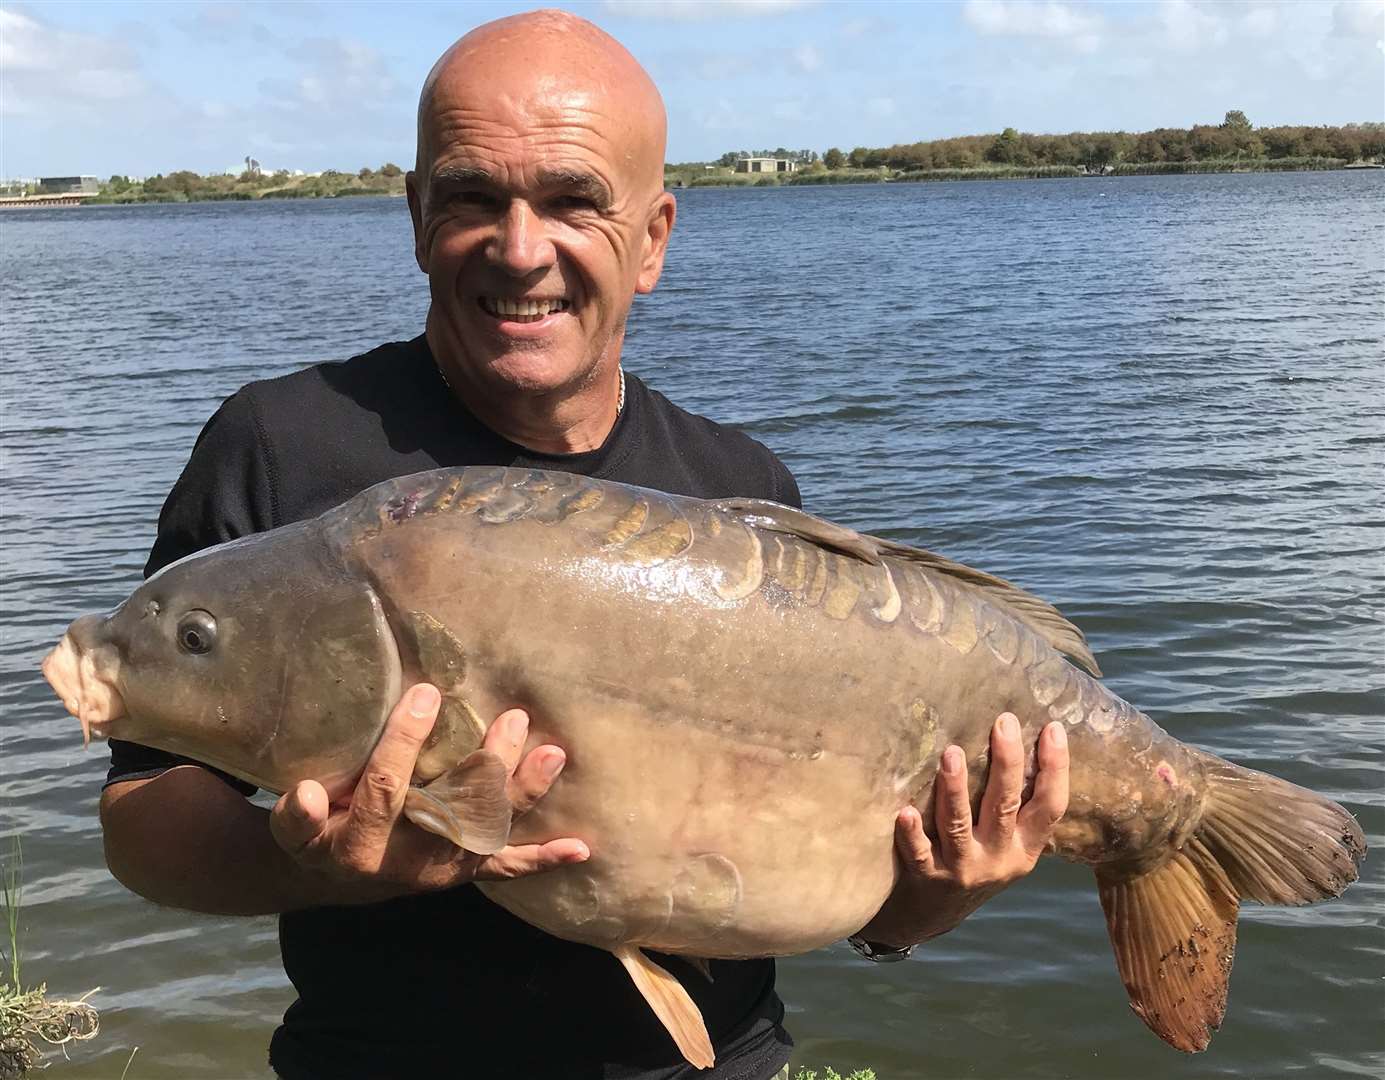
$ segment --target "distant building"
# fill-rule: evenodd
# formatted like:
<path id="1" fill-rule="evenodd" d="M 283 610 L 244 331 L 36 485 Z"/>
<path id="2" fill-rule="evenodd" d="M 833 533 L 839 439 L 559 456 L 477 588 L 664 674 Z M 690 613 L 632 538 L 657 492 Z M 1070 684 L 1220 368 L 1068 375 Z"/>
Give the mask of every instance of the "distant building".
<path id="1" fill-rule="evenodd" d="M 100 182 L 96 176 L 70 176 L 66 177 L 39 177 L 39 190 L 41 194 L 98 194 L 100 190 Z"/>
<path id="2" fill-rule="evenodd" d="M 735 169 L 738 173 L 768 173 L 793 172 L 797 170 L 798 164 L 795 160 L 788 159 L 748 157 L 737 159 Z"/>

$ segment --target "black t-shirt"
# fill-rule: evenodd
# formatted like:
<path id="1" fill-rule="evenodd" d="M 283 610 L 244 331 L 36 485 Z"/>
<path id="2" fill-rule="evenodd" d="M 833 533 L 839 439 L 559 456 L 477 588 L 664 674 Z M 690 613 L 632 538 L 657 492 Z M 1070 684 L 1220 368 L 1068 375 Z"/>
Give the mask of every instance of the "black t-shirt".
<path id="1" fill-rule="evenodd" d="M 281 915 L 280 935 L 284 966 L 299 994 L 270 1043 L 271 1064 L 285 1080 L 403 1077 L 624 1078 L 650 1080 L 689 1076 L 751 1080 L 771 1074 L 787 1060 L 789 1044 L 770 960 L 713 963 L 711 983 L 678 958 L 662 958 L 700 1007 L 719 1057 L 715 1071 L 696 1073 L 685 1063 L 619 963 L 605 951 L 550 938 L 464 886 L 368 906 L 325 907 Z M 762 497 L 798 506 L 799 492 L 790 473 L 769 450 L 745 435 L 688 413 L 628 375 L 625 405 L 604 445 L 572 456 L 542 454 L 511 443 L 487 428 L 458 404 L 439 374 L 423 337 L 246 387 L 226 401 L 203 429 L 187 466 L 164 504 L 146 575 L 203 547 L 314 516 L 378 482 L 425 469 L 485 464 L 556 469 L 698 497 Z M 185 759 L 114 739 L 108 784 L 155 775 Z M 246 795 L 254 788 L 223 776 Z"/>

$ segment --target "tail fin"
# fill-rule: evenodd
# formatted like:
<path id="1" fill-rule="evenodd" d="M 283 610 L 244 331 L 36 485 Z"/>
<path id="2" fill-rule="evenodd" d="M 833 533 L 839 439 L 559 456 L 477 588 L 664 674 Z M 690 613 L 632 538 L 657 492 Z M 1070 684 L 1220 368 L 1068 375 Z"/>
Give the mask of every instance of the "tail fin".
<path id="1" fill-rule="evenodd" d="M 1207 755 L 1208 794 L 1201 823 L 1187 843 L 1157 868 L 1132 879 L 1101 869 L 1096 875 L 1118 968 L 1135 1012 L 1160 1037 L 1182 1051 L 1195 1052 L 1205 1049 L 1224 1015 L 1240 899 L 1283 905 L 1303 904 L 1339 895 L 1355 878 L 1366 849 L 1360 826 L 1344 808 L 1298 786 Z"/>

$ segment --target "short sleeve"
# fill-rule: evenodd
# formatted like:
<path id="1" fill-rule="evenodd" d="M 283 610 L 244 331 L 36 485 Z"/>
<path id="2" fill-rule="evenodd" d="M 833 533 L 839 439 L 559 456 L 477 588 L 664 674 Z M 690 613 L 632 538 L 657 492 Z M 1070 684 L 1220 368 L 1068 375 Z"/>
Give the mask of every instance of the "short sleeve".
<path id="1" fill-rule="evenodd" d="M 781 460 L 770 452 L 771 466 L 771 481 L 775 493 L 773 497 L 775 501 L 800 509 L 802 508 L 801 494 L 795 478 Z"/>
<path id="2" fill-rule="evenodd" d="M 226 400 L 200 432 L 189 460 L 161 509 L 157 535 L 145 568 L 145 577 L 198 550 L 275 527 L 277 517 L 274 461 L 249 387 Z M 143 745 L 111 739 L 111 763 L 105 785 L 131 780 L 147 779 L 177 765 L 201 763 Z M 214 769 L 210 770 L 246 796 L 257 789 Z"/>

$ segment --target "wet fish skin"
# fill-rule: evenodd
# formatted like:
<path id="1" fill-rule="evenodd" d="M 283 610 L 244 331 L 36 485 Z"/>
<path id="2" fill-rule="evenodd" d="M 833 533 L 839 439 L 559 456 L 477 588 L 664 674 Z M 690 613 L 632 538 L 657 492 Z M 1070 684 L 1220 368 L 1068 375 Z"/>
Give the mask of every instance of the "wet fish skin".
<path id="1" fill-rule="evenodd" d="M 307 776 L 347 778 L 362 767 L 399 687 L 426 678 L 444 690 L 443 714 L 420 762 L 416 821 L 467 842 L 466 805 L 446 821 L 461 763 L 473 760 L 487 719 L 519 704 L 531 713 L 530 746 L 552 741 L 568 749 L 568 767 L 545 799 L 513 827 L 515 843 L 579 835 L 593 851 L 590 862 L 482 889 L 496 902 L 555 935 L 609 949 L 625 963 L 692 1061 L 710 1052 L 689 1035 L 684 1005 L 665 996 L 640 948 L 705 958 L 798 953 L 851 934 L 872 917 L 895 882 L 893 817 L 906 802 L 927 804 L 944 747 L 959 742 L 972 762 L 984 762 L 994 716 L 1015 712 L 1031 749 L 1046 722 L 1064 722 L 1072 759 L 1072 802 L 1051 843 L 1054 853 L 1096 868 L 1118 964 L 1137 1011 L 1158 1034 L 1183 1049 L 1202 1049 L 1222 1014 L 1239 897 L 1299 903 L 1341 892 L 1364 849 L 1356 823 L 1334 803 L 1185 746 L 1102 686 L 1082 635 L 1044 603 L 989 575 L 764 502 L 703 502 L 562 474 L 493 468 L 434 472 L 385 482 L 316 520 L 196 555 L 152 578 L 107 623 L 74 625 L 54 685 L 68 701 L 79 655 L 125 699 L 130 716 L 108 721 L 118 735 L 178 750 L 278 791 Z M 224 663 L 215 679 L 167 650 L 167 621 L 194 607 L 218 613 L 250 660 Z M 137 615 L 153 600 L 169 613 L 150 624 Z M 978 802 L 985 769 L 972 769 L 973 801 Z M 491 819 L 481 831 L 496 843 L 502 824 Z M 232 733 L 208 719 L 233 714 Z M 336 598 L 317 616 L 318 597 Z"/>

